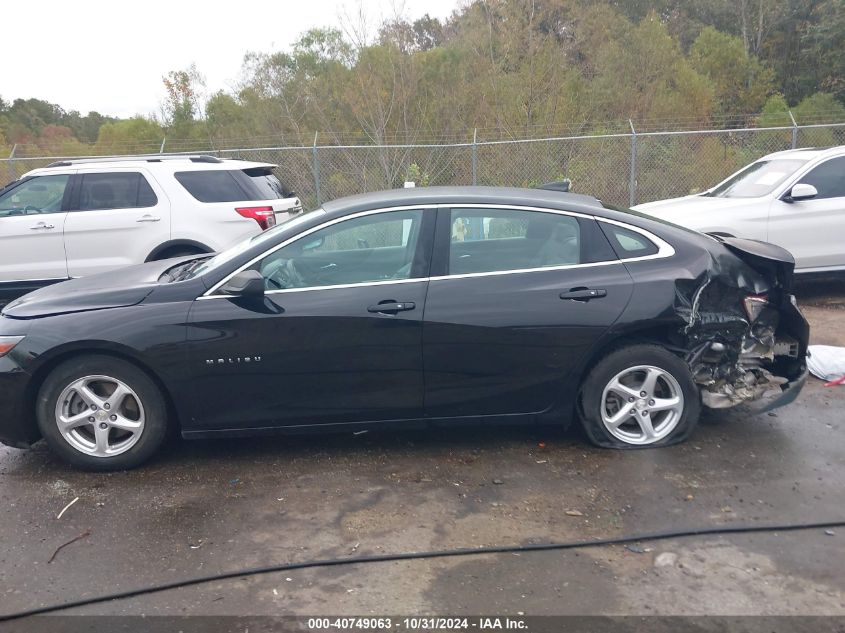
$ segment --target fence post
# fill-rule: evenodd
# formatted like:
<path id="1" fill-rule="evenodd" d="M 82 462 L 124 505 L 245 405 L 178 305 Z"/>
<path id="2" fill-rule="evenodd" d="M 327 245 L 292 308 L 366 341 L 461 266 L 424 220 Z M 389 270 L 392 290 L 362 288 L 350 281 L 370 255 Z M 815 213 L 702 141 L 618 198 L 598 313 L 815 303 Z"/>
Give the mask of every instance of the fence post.
<path id="1" fill-rule="evenodd" d="M 629 207 L 635 206 L 637 198 L 637 177 L 636 167 L 637 153 L 637 135 L 631 119 L 629 119 L 629 123 L 631 130 L 631 157 L 630 166 L 629 189 Z"/>
<path id="2" fill-rule="evenodd" d="M 792 146 L 791 144 L 792 149 L 796 149 L 798 142 L 798 126 L 794 117 L 790 109 L 788 111 L 792 124 Z"/>
<path id="3" fill-rule="evenodd" d="M 312 158 L 315 186 L 315 190 L 317 205 L 321 207 L 322 201 L 321 190 L 320 167 L 317 146 L 318 132 L 315 131 L 314 141 L 312 148 Z"/>
<path id="4" fill-rule="evenodd" d="M 11 183 L 17 179 L 17 174 L 15 166 L 15 157 L 17 145 L 18 144 L 14 144 L 11 151 L 8 161 L 8 169 L 9 181 L 7 181 Z"/>
<path id="5" fill-rule="evenodd" d="M 477 185 L 477 170 L 478 166 L 477 157 L 477 129 L 475 127 L 473 136 L 472 153 L 472 184 L 473 186 Z"/>

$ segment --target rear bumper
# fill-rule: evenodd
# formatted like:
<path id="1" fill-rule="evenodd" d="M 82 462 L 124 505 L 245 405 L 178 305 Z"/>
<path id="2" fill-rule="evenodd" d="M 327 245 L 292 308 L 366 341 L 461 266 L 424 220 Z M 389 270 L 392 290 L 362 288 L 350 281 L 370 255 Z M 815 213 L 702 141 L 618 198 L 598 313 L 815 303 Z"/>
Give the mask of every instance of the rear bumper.
<path id="1" fill-rule="evenodd" d="M 807 369 L 804 369 L 800 376 L 794 380 L 782 385 L 780 393 L 773 392 L 771 396 L 765 395 L 761 398 L 747 404 L 748 408 L 752 411 L 758 413 L 764 413 L 791 403 L 796 399 L 806 383 L 809 373 Z"/>

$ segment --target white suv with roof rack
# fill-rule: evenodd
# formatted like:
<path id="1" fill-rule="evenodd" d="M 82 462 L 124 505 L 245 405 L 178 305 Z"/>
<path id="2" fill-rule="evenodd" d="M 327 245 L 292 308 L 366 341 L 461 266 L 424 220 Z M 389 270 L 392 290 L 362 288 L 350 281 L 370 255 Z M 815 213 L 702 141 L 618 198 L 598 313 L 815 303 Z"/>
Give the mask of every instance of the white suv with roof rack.
<path id="1" fill-rule="evenodd" d="M 300 200 L 278 180 L 273 164 L 203 156 L 147 157 L 65 160 L 27 173 L 0 191 L 0 303 L 44 285 L 143 262 L 223 250 L 248 237 L 253 236 L 302 212 Z"/>

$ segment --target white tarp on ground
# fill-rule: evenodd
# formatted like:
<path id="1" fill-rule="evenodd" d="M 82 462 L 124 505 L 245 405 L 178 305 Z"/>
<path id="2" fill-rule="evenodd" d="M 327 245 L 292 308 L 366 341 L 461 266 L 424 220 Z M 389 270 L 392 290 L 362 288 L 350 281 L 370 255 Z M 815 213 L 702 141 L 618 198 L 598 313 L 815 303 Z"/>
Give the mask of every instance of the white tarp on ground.
<path id="1" fill-rule="evenodd" d="M 808 353 L 807 365 L 810 373 L 819 378 L 828 381 L 834 380 L 845 375 L 845 347 L 840 347 L 820 345 L 811 345 L 808 349 Z"/>

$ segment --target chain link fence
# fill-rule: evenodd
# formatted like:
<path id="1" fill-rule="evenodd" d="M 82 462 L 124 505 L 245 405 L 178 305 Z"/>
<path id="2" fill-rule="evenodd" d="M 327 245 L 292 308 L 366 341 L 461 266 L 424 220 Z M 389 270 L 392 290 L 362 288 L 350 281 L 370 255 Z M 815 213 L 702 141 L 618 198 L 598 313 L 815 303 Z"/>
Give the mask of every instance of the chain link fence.
<path id="1" fill-rule="evenodd" d="M 758 128 L 660 132 L 628 133 L 522 140 L 430 145 L 275 147 L 211 150 L 200 153 L 276 164 L 278 177 L 301 197 L 306 208 L 315 208 L 327 200 L 364 192 L 402 187 L 406 181 L 414 181 L 418 186 L 441 185 L 486 185 L 533 187 L 546 182 L 568 178 L 573 182 L 573 191 L 591 194 L 609 203 L 624 206 L 699 192 L 713 185 L 750 162 L 772 152 L 801 147 L 826 147 L 845 144 L 845 123 Z M 0 160 L 0 177 L 12 182 L 28 171 L 63 159 L 59 157 L 18 158 L 13 156 Z"/>

